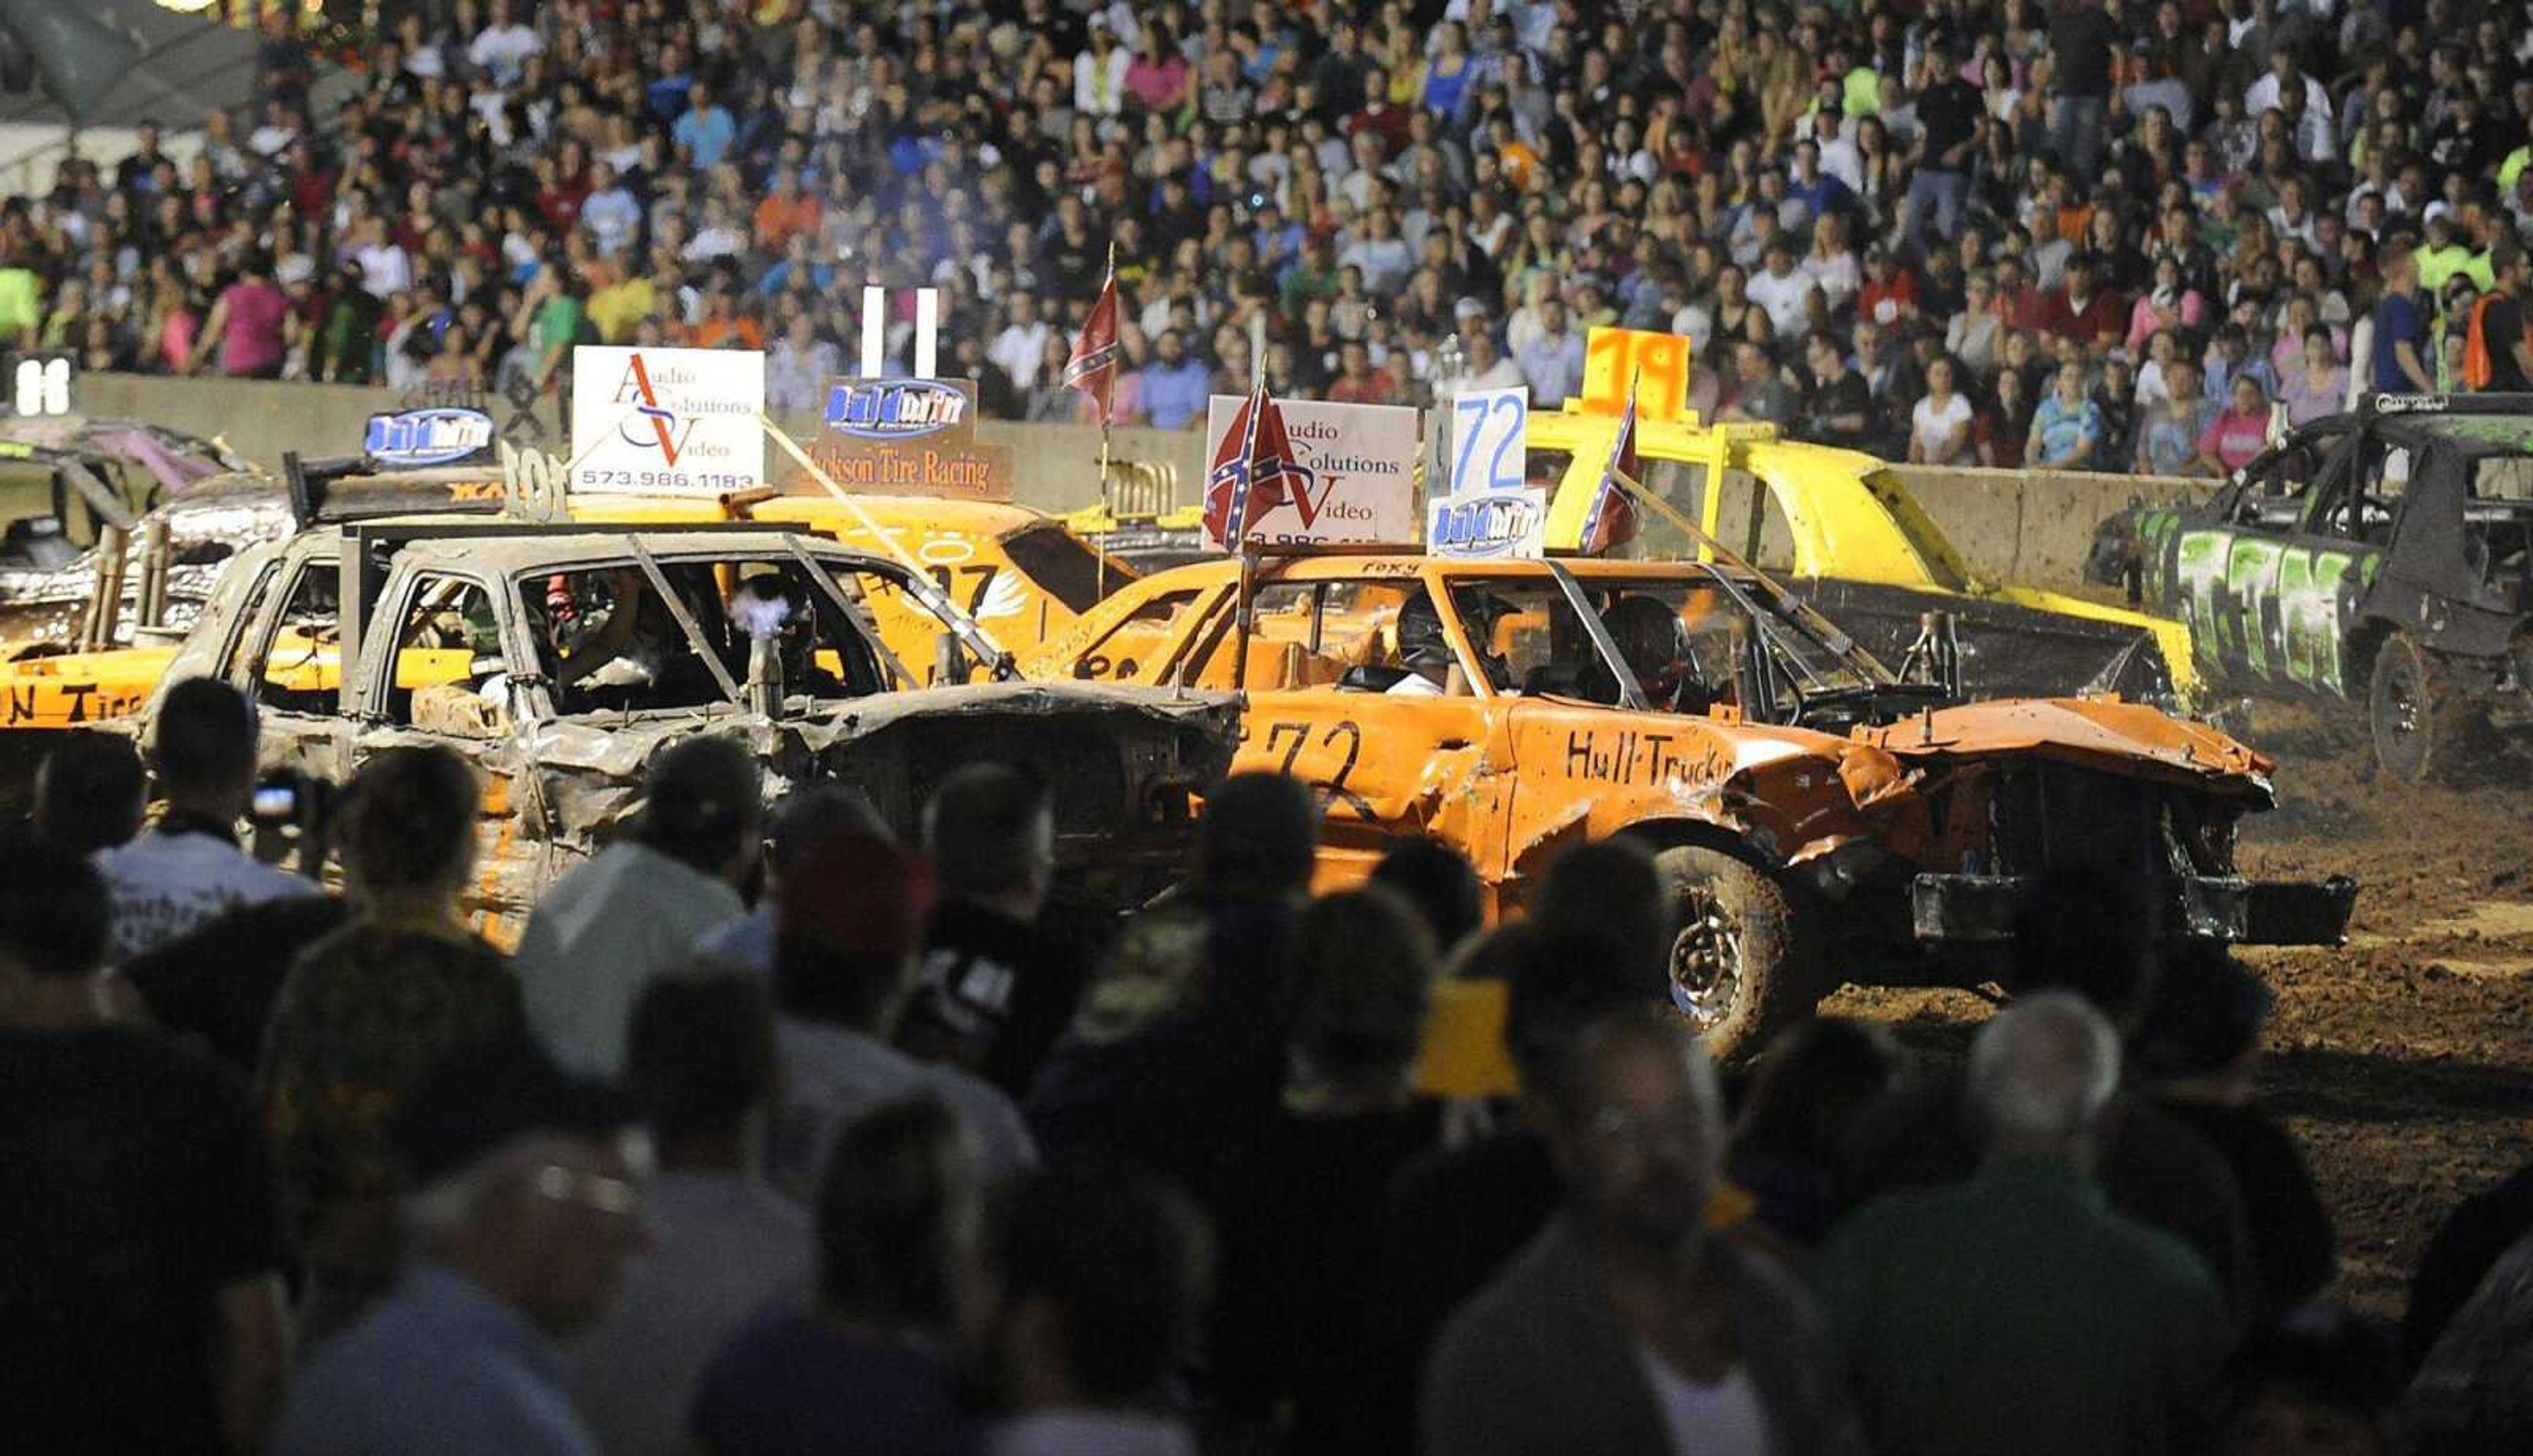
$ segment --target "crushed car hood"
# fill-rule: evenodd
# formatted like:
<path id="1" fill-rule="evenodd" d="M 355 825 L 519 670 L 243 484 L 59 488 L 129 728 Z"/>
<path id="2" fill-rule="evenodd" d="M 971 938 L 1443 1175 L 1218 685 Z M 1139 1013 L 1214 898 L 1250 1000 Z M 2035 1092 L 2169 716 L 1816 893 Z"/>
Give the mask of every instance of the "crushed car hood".
<path id="1" fill-rule="evenodd" d="M 2216 729 L 2113 697 L 2018 700 L 1970 704 L 1913 715 L 1886 726 L 1857 728 L 1853 736 L 1905 760 L 2033 754 L 2086 767 L 2192 785 L 2268 801 L 2272 761 Z"/>

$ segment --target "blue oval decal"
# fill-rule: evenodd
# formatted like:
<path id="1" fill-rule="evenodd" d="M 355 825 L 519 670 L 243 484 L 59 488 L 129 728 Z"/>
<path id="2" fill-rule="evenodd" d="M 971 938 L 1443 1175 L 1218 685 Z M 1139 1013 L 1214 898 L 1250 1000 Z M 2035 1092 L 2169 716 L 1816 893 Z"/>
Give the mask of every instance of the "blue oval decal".
<path id="1" fill-rule="evenodd" d="M 1430 507 L 1427 548 L 1431 555 L 1464 558 L 1481 558 L 1537 553 L 1547 512 L 1540 493 L 1519 490 L 1474 492 L 1434 501 Z"/>
<path id="2" fill-rule="evenodd" d="M 840 380 L 831 386 L 823 416 L 829 429 L 854 437 L 878 440 L 900 440 L 924 437 L 960 427 L 965 422 L 970 396 L 955 384 L 927 379 Z"/>
<path id="3" fill-rule="evenodd" d="M 497 432 L 491 417 L 483 411 L 469 408 L 439 407 L 371 416 L 366 427 L 365 454 L 381 465 L 414 468 L 459 463 L 491 448 Z"/>

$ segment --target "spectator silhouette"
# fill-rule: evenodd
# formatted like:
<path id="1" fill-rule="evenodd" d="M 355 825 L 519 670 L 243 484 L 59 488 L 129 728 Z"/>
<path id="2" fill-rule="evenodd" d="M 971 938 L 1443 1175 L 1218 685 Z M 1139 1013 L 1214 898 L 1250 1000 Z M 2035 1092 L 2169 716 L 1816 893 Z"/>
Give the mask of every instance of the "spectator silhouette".
<path id="1" fill-rule="evenodd" d="M 1601 1014 L 1564 1032 L 1561 1046 L 1530 1065 L 1546 1074 L 1540 1117 L 1564 1184 L 1564 1210 L 1446 1327 L 1428 1367 L 1420 1446 L 1431 1452 L 1634 1452 L 1692 1449 L 1859 1453 L 1863 1446 L 1828 1341 L 1808 1296 L 1768 1259 L 1710 1230 L 1710 1200 L 1721 1179 L 1722 1106 L 1712 1065 L 1688 1028 L 1669 1011 L 1632 1007 Z"/>
<path id="2" fill-rule="evenodd" d="M 149 749 L 151 766 L 166 806 L 153 829 L 94 856 L 113 907 L 109 961 L 120 964 L 239 905 L 320 894 L 314 884 L 260 861 L 239 847 L 235 828 L 246 810 L 257 770 L 257 726 L 254 708 L 237 690 L 214 678 L 193 678 L 168 687 L 160 703 Z"/>
<path id="3" fill-rule="evenodd" d="M 942 881 L 942 897 L 929 925 L 916 991 L 910 1003 L 900 1043 L 914 1054 L 973 1071 L 1015 1098 L 1025 1095 L 1063 1028 L 1070 1022 L 1090 973 L 1089 956 L 1046 912 L 1055 863 L 1053 804 L 1043 782 L 1011 765 L 985 764 L 963 768 L 943 782 L 924 808 L 924 839 Z"/>
<path id="4" fill-rule="evenodd" d="M 98 874 L 87 863 L 44 844 L 0 845 L 0 1406 L 8 1412 L 10 1442 L 29 1450 L 139 1450 L 209 1453 L 257 1446 L 277 1403 L 287 1362 L 288 1329 L 279 1271 L 286 1255 L 268 1154 L 237 1077 L 150 1031 L 117 1023 L 99 987 L 110 906 Z"/>
<path id="5" fill-rule="evenodd" d="M 279 987 L 258 1073 L 257 1089 L 277 1154 L 290 1213 L 310 1265 L 303 1319 L 312 1342 L 337 1330 L 390 1283 L 401 1259 L 395 1204 L 404 1188 L 386 1137 L 385 1118 L 437 1063 L 466 1046 L 524 1033 L 518 986 L 504 959 L 465 927 L 457 902 L 473 875 L 480 791 L 471 767 L 447 748 L 390 749 L 368 762 L 350 784 L 339 829 L 352 912 L 346 924 L 307 946 Z"/>
<path id="6" fill-rule="evenodd" d="M 1312 877 L 1320 814 L 1306 786 L 1280 775 L 1236 775 L 1209 797 L 1200 829 L 1190 894 L 1130 922 L 1110 950 L 1026 1105 L 1031 1128 L 1054 1156 L 1078 1151 L 1112 1155 L 1167 1177 L 1209 1208 L 1216 1208 L 1224 1181 L 1254 1148 L 1282 1092 L 1293 1007 L 1291 950 L 1294 922 Z"/>
<path id="7" fill-rule="evenodd" d="M 615 1301 L 639 1231 L 650 1149 L 628 1098 L 563 1072 L 526 1038 L 510 1038 L 456 1052 L 426 1077 L 395 1114 L 391 1133 L 412 1179 L 404 1210 L 415 1257 L 391 1294 L 311 1358 L 290 1395 L 270 1450 L 280 1456 L 351 1450 L 380 1453 L 497 1450 L 577 1456 L 600 1449 L 561 1386 L 558 1342 L 603 1318 Z"/>
<path id="8" fill-rule="evenodd" d="M 537 903 L 515 956 L 530 1024 L 555 1056 L 568 1066 L 610 1078 L 621 1075 L 631 1011 L 651 978 L 685 964 L 707 934 L 743 913 L 738 889 L 752 874 L 758 850 L 760 792 L 757 763 L 736 740 L 720 735 L 684 739 L 662 756 L 649 773 L 638 832 L 560 877 Z"/>
<path id="9" fill-rule="evenodd" d="M 875 1104 L 842 1129 L 816 1198 L 817 1268 L 809 1302 L 779 1300 L 742 1325 L 714 1356 L 697 1388 L 688 1427 L 695 1442 L 718 1456 L 770 1456 L 793 1452 L 947 1453 L 961 1449 L 962 1428 L 954 1392 L 953 1348 L 983 1185 L 975 1148 L 957 1113 L 933 1096 Z"/>
<path id="10" fill-rule="evenodd" d="M 1981 1169 L 1966 1183 L 1893 1194 L 1858 1210 L 1831 1236 L 1813 1276 L 1875 1449 L 1892 1452 L 2180 1452 L 2199 1448 L 2213 1375 L 2230 1338 L 2223 1302 L 2202 1259 L 2177 1239 L 2113 1211 L 2092 1180 L 2105 1119 L 2120 1081 L 2119 1039 L 2108 1019 L 2073 992 L 2048 990 L 2021 998 L 1982 1028 L 1973 1047 L 1967 1095 L 1988 1137 Z"/>
<path id="11" fill-rule="evenodd" d="M 704 937 L 695 950 L 696 958 L 772 978 L 783 899 L 800 858 L 809 847 L 829 839 L 856 835 L 883 842 L 893 837 L 864 793 L 839 784 L 818 784 L 795 789 L 778 802 L 770 816 L 763 850 L 764 873 L 757 903 L 744 916 L 725 924 Z"/>
<path id="12" fill-rule="evenodd" d="M 1212 1251 L 1208 1227 L 1185 1198 L 1144 1177 L 1095 1164 L 1079 1164 L 1027 1175 L 1000 1191 L 988 1211 L 978 1271 L 987 1295 L 980 1382 L 1005 1414 L 989 1427 L 980 1445 L 987 1456 L 1050 1456 L 1094 1450 L 1116 1456 L 1194 1456 L 1197 1447 L 1184 1423 L 1172 1411 L 1171 1381 L 1205 1315 L 1210 1292 Z"/>
<path id="13" fill-rule="evenodd" d="M 1286 1094 L 1254 1154 L 1238 1169 L 1221 1213 L 1221 1286 L 1211 1346 L 1221 1394 L 1235 1412 L 1253 1421 L 1273 1420 L 1285 1448 L 1327 1452 L 1395 1450 L 1395 1432 L 1383 1432 L 1375 1417 L 1382 1397 L 1377 1300 L 1383 1255 L 1380 1214 L 1388 1183 L 1406 1162 L 1436 1142 L 1437 1108 L 1410 1097 L 1408 1077 L 1430 996 L 1432 941 L 1408 904 L 1385 889 L 1369 888 L 1317 901 L 1299 918 L 1294 949 L 1297 1006 Z"/>
<path id="14" fill-rule="evenodd" d="M 716 970 L 656 978 L 643 994 L 628 1033 L 628 1084 L 651 1118 L 660 1162 L 645 1206 L 648 1249 L 630 1272 L 611 1314 L 573 1340 L 565 1351 L 566 1384 L 603 1447 L 614 1456 L 687 1451 L 686 1424 L 705 1366 L 741 1324 L 771 1304 L 789 1303 L 811 1284 L 812 1261 L 810 1219 L 763 1181 L 759 1168 L 763 1132 L 781 1093 L 767 987 L 752 973 Z"/>
<path id="15" fill-rule="evenodd" d="M 798 859 L 796 884 L 821 886 L 819 894 L 785 899 L 774 977 L 778 1050 L 786 1076 L 784 1102 L 774 1130 L 769 1167 L 776 1185 L 803 1202 L 816 1194 L 837 1131 L 868 1107 L 928 1091 L 958 1112 L 991 1178 L 1006 1176 L 1035 1161 L 1033 1141 L 1009 1098 L 983 1079 L 956 1067 L 914 1059 L 892 1044 L 913 983 L 916 955 L 935 893 L 930 867 L 894 844 L 854 835 L 811 844 Z"/>

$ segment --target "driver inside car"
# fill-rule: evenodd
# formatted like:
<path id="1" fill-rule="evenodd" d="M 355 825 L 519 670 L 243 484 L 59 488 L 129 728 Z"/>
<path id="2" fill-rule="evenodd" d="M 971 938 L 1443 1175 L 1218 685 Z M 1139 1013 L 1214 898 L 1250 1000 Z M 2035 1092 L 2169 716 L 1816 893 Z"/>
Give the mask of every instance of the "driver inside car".
<path id="1" fill-rule="evenodd" d="M 557 648 L 562 652 L 557 679 L 563 686 L 587 689 L 640 686 L 656 682 L 668 657 L 668 635 L 657 618 L 664 614 L 654 610 L 651 589 L 644 573 L 635 567 L 616 567 L 604 573 L 609 595 L 605 619 L 571 643 L 558 637 Z M 586 623 L 594 605 L 580 598 L 594 582 L 596 573 L 572 577 L 564 590 L 570 594 L 569 603 L 559 603 L 553 588 L 548 593 L 549 615 L 553 621 Z"/>
<path id="2" fill-rule="evenodd" d="M 734 673 L 743 678 L 751 672 L 748 647 L 758 638 L 771 638 L 776 644 L 784 683 L 790 692 L 826 696 L 843 695 L 846 684 L 819 662 L 816 623 L 805 593 L 778 572 L 763 572 L 743 578 L 725 604 L 725 616 L 736 635 L 736 661 L 731 664 Z"/>
<path id="3" fill-rule="evenodd" d="M 1416 596 L 1401 607 L 1395 624 L 1399 663 L 1407 673 L 1384 690 L 1389 695 L 1416 696 L 1451 695 L 1450 674 L 1455 659 L 1437 608 L 1428 592 L 1420 588 Z M 1501 604 L 1483 596 L 1463 603 L 1467 612 L 1464 623 L 1473 635 L 1482 668 L 1495 687 L 1502 689 L 1509 682 L 1509 665 L 1492 650 L 1493 626 L 1502 613 Z"/>
<path id="4" fill-rule="evenodd" d="M 1656 597 L 1640 594 L 1624 595 L 1604 612 L 1602 620 L 1651 709 L 1664 712 L 1702 713 L 1715 706 L 1719 696 L 1704 684 L 1698 660 L 1681 613 Z"/>

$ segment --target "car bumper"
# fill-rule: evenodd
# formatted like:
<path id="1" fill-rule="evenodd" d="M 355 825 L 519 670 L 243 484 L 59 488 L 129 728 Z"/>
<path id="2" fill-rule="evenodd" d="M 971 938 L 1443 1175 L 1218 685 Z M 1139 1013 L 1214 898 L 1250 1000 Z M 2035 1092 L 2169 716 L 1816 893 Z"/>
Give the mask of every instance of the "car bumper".
<path id="1" fill-rule="evenodd" d="M 2210 940 L 2245 945 L 2336 945 L 2344 943 L 2358 886 L 2353 880 L 2336 875 L 2319 883 L 2253 881 L 2232 877 L 2190 876 L 2180 879 L 2166 904 L 2164 933 L 2170 938 Z M 2029 882 L 2025 877 L 1920 873 L 1910 885 L 1914 935 L 1921 942 L 1991 943 L 2010 941 L 2019 904 Z"/>

